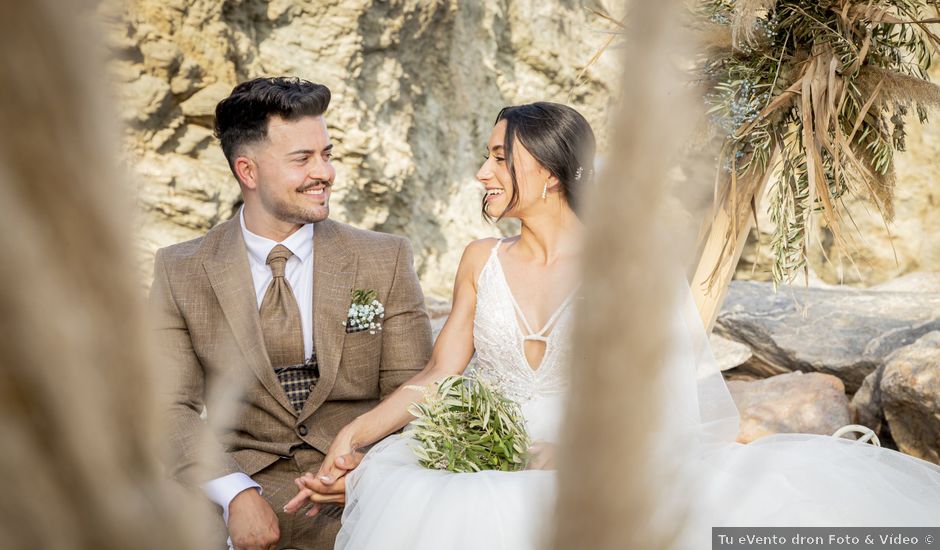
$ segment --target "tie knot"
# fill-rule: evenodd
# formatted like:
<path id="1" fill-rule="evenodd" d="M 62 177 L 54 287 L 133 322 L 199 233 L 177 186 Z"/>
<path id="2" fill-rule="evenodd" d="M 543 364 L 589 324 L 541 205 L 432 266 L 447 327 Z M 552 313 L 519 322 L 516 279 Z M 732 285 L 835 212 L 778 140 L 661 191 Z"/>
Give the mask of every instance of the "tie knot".
<path id="1" fill-rule="evenodd" d="M 274 278 L 285 276 L 285 266 L 287 261 L 293 254 L 285 245 L 277 244 L 269 253 L 266 260 L 266 264 L 270 266 Z"/>

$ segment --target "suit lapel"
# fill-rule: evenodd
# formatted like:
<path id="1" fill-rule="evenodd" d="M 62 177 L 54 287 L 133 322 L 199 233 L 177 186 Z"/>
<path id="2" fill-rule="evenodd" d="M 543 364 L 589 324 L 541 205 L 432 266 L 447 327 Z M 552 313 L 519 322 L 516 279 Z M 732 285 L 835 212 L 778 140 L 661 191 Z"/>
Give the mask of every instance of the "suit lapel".
<path id="1" fill-rule="evenodd" d="M 306 420 L 326 399 L 336 381 L 346 332 L 342 323 L 346 319 L 359 260 L 333 221 L 325 220 L 315 224 L 314 231 L 313 329 L 315 346 L 321 378 L 308 398 L 299 416 L 300 421 Z"/>
<path id="2" fill-rule="evenodd" d="M 293 414 L 294 410 L 275 374 L 266 350 L 261 329 L 255 289 L 248 262 L 247 251 L 241 232 L 241 227 L 238 218 L 233 218 L 219 226 L 219 233 L 218 243 L 214 251 L 205 259 L 203 264 L 211 285 L 236 341 L 249 366 L 267 390 L 280 404 Z"/>

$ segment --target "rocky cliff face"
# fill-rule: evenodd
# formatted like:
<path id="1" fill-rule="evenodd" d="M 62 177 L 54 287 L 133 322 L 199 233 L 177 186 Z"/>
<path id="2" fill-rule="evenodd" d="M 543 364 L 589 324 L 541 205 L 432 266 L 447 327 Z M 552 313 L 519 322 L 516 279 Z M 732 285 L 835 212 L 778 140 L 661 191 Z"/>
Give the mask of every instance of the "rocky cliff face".
<path id="1" fill-rule="evenodd" d="M 429 293 L 446 297 L 463 246 L 472 239 L 500 233 L 480 220 L 480 188 L 474 178 L 495 114 L 505 105 L 540 100 L 564 101 L 581 110 L 602 136 L 616 72 L 616 55 L 604 55 L 578 83 L 577 74 L 604 42 L 609 24 L 589 11 L 594 0 L 264 0 L 126 0 L 101 7 L 110 43 L 119 55 L 112 65 L 121 117 L 127 125 L 127 156 L 139 190 L 141 256 L 148 282 L 150 258 L 156 248 L 198 236 L 233 213 L 238 204 L 239 192 L 211 133 L 213 107 L 237 82 L 260 75 L 291 74 L 329 85 L 334 95 L 327 119 L 339 154 L 332 217 L 362 227 L 406 235 L 413 240 L 421 280 Z M 922 128 L 911 116 L 907 153 L 898 156 L 897 216 L 888 233 L 873 209 L 858 201 L 849 204 L 863 235 L 857 239 L 856 266 L 839 267 L 838 251 L 828 250 L 832 265 L 815 248 L 810 265 L 825 280 L 871 285 L 910 271 L 940 270 L 940 180 L 936 169 L 940 148 L 940 114 L 933 113 L 933 123 Z M 767 279 L 770 220 L 761 216 L 763 249 L 748 245 L 738 278 Z M 750 264 L 760 257 L 758 271 L 751 273 Z"/>
<path id="2" fill-rule="evenodd" d="M 578 82 L 576 76 L 608 37 L 599 30 L 610 27 L 578 0 L 314 0 L 305 2 L 276 0 L 131 0 L 100 9 L 112 47 L 119 52 L 111 67 L 118 84 L 121 117 L 127 124 L 127 156 L 139 187 L 142 262 L 146 265 L 156 248 L 198 236 L 237 210 L 239 190 L 211 133 L 213 107 L 237 82 L 262 75 L 291 74 L 328 85 L 334 96 L 326 118 L 339 155 L 332 217 L 362 227 L 407 235 L 414 243 L 419 272 L 427 293 L 448 295 L 459 255 L 467 241 L 499 232 L 480 219 L 481 186 L 474 179 L 494 118 L 502 106 L 539 100 L 566 102 L 583 112 L 601 136 L 616 70 L 614 56 L 605 56 Z"/>

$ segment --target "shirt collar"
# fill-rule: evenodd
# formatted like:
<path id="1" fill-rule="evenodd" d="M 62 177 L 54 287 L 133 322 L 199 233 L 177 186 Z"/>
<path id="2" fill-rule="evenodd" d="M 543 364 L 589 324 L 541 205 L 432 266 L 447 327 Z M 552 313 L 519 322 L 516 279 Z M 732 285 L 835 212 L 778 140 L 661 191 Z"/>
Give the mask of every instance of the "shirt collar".
<path id="1" fill-rule="evenodd" d="M 310 223 L 304 225 L 280 243 L 253 233 L 247 229 L 244 218 L 244 206 L 239 212 L 240 225 L 249 256 L 258 264 L 265 265 L 268 254 L 278 244 L 284 245 L 303 263 L 313 254 L 313 240 L 314 224 Z"/>

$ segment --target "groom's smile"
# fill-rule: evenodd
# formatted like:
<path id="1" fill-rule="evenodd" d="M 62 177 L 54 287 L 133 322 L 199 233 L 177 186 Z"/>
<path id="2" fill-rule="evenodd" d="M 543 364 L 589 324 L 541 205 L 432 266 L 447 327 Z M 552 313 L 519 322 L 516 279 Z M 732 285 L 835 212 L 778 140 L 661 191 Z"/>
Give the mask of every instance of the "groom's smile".
<path id="1" fill-rule="evenodd" d="M 331 183 L 323 181 L 319 181 L 311 185 L 308 185 L 298 189 L 298 192 L 320 204 L 324 204 L 328 202 Z"/>

